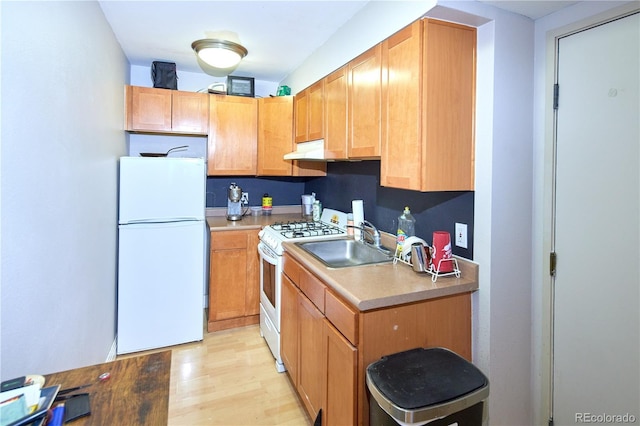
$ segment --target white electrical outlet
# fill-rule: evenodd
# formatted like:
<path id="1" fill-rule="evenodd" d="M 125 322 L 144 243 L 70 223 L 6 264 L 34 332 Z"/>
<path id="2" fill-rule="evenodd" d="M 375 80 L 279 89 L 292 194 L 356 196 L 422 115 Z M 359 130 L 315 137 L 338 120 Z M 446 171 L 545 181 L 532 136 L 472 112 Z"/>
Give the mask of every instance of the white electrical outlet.
<path id="1" fill-rule="evenodd" d="M 249 203 L 249 196 L 248 192 L 242 192 L 241 199 L 241 204 L 248 205 Z"/>
<path id="2" fill-rule="evenodd" d="M 467 224 L 455 223 L 455 245 L 459 247 L 467 249 L 468 248 L 467 239 Z"/>

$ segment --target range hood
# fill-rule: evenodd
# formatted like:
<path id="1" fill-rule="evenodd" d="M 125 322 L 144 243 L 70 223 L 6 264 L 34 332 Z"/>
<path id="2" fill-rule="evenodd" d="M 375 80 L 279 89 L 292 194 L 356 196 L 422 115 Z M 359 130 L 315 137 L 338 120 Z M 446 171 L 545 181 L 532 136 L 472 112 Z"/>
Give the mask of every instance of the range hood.
<path id="1" fill-rule="evenodd" d="M 298 143 L 296 145 L 296 150 L 293 152 L 284 155 L 284 160 L 303 160 L 308 161 L 312 160 L 321 161 L 326 161 L 325 154 L 324 143 L 324 139 L 319 139 L 313 141 Z"/>

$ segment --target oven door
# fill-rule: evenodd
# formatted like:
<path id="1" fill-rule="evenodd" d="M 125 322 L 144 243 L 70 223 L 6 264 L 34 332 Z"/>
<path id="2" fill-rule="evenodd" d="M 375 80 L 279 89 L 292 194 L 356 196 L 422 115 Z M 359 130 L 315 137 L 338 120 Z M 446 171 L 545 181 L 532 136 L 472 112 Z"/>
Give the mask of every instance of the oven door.
<path id="1" fill-rule="evenodd" d="M 278 255 L 266 245 L 263 243 L 258 243 L 258 250 L 260 257 L 260 301 L 264 310 L 278 332 L 280 331 L 280 310 L 281 288 L 282 257 Z"/>

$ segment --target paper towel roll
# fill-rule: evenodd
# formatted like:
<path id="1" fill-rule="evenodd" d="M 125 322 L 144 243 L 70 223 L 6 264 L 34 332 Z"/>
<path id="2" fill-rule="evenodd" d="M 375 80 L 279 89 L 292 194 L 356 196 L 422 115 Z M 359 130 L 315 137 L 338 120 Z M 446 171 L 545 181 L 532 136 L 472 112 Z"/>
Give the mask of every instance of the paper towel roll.
<path id="1" fill-rule="evenodd" d="M 355 226 L 361 226 L 365 219 L 364 218 L 363 200 L 352 200 L 352 207 L 353 221 Z M 358 241 L 361 237 L 361 231 L 355 227 L 354 232 L 354 239 Z"/>

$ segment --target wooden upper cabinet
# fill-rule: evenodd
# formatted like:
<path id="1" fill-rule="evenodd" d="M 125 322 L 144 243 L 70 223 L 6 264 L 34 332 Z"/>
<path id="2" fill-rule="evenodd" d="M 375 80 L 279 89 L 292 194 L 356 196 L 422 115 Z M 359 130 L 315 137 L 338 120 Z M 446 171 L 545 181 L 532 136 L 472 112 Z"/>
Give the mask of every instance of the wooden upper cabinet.
<path id="1" fill-rule="evenodd" d="M 293 160 L 293 169 L 292 176 L 307 177 L 315 177 L 326 176 L 326 162 L 320 161 L 305 161 Z"/>
<path id="2" fill-rule="evenodd" d="M 171 131 L 172 101 L 171 90 L 131 86 L 126 86 L 126 130 L 133 131 Z"/>
<path id="3" fill-rule="evenodd" d="M 281 97 L 263 98 L 258 99 L 258 163 L 257 174 L 263 176 L 326 176 L 326 162 L 312 162 L 284 160 L 283 156 L 293 150 L 293 97 L 289 96 L 279 96 Z"/>
<path id="4" fill-rule="evenodd" d="M 308 131 L 307 140 L 313 140 L 322 139 L 324 136 L 324 80 L 320 80 L 312 85 L 308 88 Z"/>
<path id="5" fill-rule="evenodd" d="M 216 95 L 210 95 L 210 112 L 208 146 L 208 175 L 257 175 L 257 99 L 236 96 Z"/>
<path id="6" fill-rule="evenodd" d="M 178 91 L 173 91 L 172 96 L 172 131 L 191 134 L 201 134 L 206 135 L 208 132 L 209 108 L 209 95 L 206 93 L 202 93 Z"/>
<path id="7" fill-rule="evenodd" d="M 133 86 L 126 86 L 126 117 L 125 122 L 126 130 L 136 132 L 167 133 L 204 135 L 208 134 L 208 121 L 209 111 L 208 94 L 153 88 Z"/>
<path id="8" fill-rule="evenodd" d="M 383 42 L 384 70 L 387 76 L 385 80 L 385 104 L 383 110 L 383 136 L 381 162 L 381 185 L 409 189 L 420 190 L 422 185 L 420 176 L 426 150 L 421 139 L 422 119 L 422 95 L 419 89 L 422 75 L 422 21 L 416 21 Z"/>
<path id="9" fill-rule="evenodd" d="M 348 159 L 347 149 L 348 120 L 348 84 L 347 67 L 343 66 L 326 77 L 324 87 L 325 127 L 324 136 L 326 157 L 332 159 Z"/>
<path id="10" fill-rule="evenodd" d="M 383 143 L 381 161 L 381 185 L 391 187 L 423 191 L 461 191 L 474 189 L 474 123 L 476 32 L 475 28 L 429 19 L 423 19 L 410 25 L 383 42 L 384 69 L 387 74 L 384 87 L 384 110 Z"/>
<path id="11" fill-rule="evenodd" d="M 423 133 L 426 149 L 426 160 L 422 166 L 423 191 L 461 191 L 474 189 L 475 161 L 474 127 L 475 123 L 476 59 L 476 28 L 430 19 L 424 21 L 424 59 L 423 86 L 425 127 Z"/>
<path id="12" fill-rule="evenodd" d="M 295 121 L 294 130 L 294 141 L 297 143 L 307 141 L 308 133 L 308 90 L 305 89 L 296 94 L 294 98 L 294 117 Z"/>
<path id="13" fill-rule="evenodd" d="M 258 164 L 257 175 L 270 176 L 292 176 L 292 161 L 284 160 L 283 156 L 293 150 L 293 96 L 278 96 L 258 99 Z"/>
<path id="14" fill-rule="evenodd" d="M 382 105 L 382 65 L 381 44 L 378 44 L 353 60 L 349 64 L 349 80 L 348 103 L 349 125 L 348 154 L 349 158 L 380 158 Z"/>
<path id="15" fill-rule="evenodd" d="M 294 107 L 295 111 L 295 135 L 294 140 L 296 143 L 305 142 L 313 140 L 322 139 L 324 134 L 324 80 L 320 80 L 295 95 Z"/>

